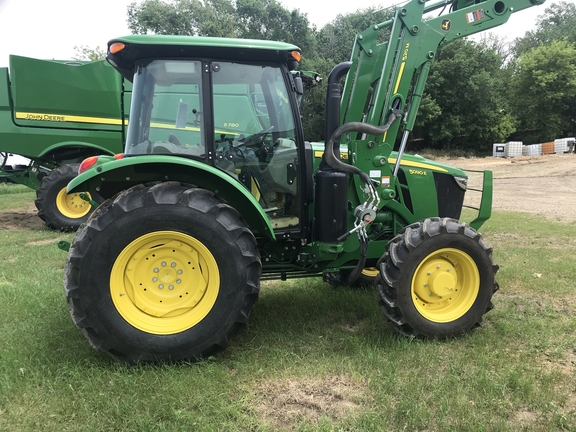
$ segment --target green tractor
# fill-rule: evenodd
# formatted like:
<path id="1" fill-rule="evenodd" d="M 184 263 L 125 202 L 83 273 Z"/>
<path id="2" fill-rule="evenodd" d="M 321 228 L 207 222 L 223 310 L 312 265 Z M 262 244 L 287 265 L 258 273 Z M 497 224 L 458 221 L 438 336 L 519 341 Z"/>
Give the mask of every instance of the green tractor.
<path id="1" fill-rule="evenodd" d="M 49 228 L 66 231 L 77 229 L 88 217 L 92 210 L 89 202 L 81 198 L 78 192 L 66 194 L 66 185 L 76 177 L 79 163 L 89 156 L 98 155 L 113 155 L 121 151 L 125 136 L 124 113 L 129 104 L 130 96 L 130 82 L 124 90 L 124 79 L 105 61 L 90 62 L 42 60 L 12 55 L 10 59 L 10 68 L 0 68 L 0 180 L 23 184 L 36 190 L 37 198 L 35 202 L 39 216 Z M 10 164 L 10 155 L 17 155 L 21 163 Z M 100 201 L 95 193 L 90 198 Z"/>
<path id="2" fill-rule="evenodd" d="M 492 175 L 485 171 L 478 215 L 469 225 L 459 221 L 467 187 L 466 172 L 420 157 L 403 153 L 416 117 L 431 62 L 439 45 L 505 23 L 511 13 L 538 4 L 539 0 L 436 1 L 412 0 L 398 9 L 393 19 L 375 25 L 356 37 L 350 62 L 337 65 L 328 76 L 326 103 L 326 143 L 308 143 L 303 135 L 298 103 L 306 81 L 297 70 L 301 50 L 292 44 L 268 41 L 150 35 L 120 37 L 109 42 L 107 60 L 134 86 L 124 154 L 89 158 L 81 164 L 78 177 L 68 185 L 68 192 L 89 191 L 106 199 L 77 233 L 70 246 L 65 268 L 65 291 L 73 320 L 96 349 L 126 363 L 198 359 L 224 349 L 233 335 L 245 325 L 258 298 L 261 280 L 321 276 L 333 284 L 354 284 L 363 279 L 374 281 L 384 313 L 395 330 L 410 337 L 447 338 L 461 334 L 479 325 L 492 304 L 497 266 L 477 229 L 491 216 Z M 423 21 L 423 15 L 448 7 L 450 12 Z M 383 31 L 389 34 L 388 42 L 378 42 Z M 401 130 L 398 151 L 392 151 Z"/>

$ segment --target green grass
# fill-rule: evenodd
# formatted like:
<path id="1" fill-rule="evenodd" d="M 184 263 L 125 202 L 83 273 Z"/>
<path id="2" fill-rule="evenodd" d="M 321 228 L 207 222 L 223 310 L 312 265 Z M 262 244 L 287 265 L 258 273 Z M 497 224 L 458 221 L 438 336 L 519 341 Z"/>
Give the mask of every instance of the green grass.
<path id="1" fill-rule="evenodd" d="M 27 205 L 33 204 L 36 197 L 36 192 L 28 187 L 23 185 L 0 183 L 0 211 L 13 210 L 21 208 Z"/>
<path id="2" fill-rule="evenodd" d="M 495 309 L 487 314 L 482 327 L 463 337 L 441 342 L 425 342 L 405 339 L 396 335 L 385 321 L 371 290 L 333 289 L 319 279 L 265 283 L 247 329 L 236 337 L 227 351 L 196 364 L 125 367 L 94 351 L 69 318 L 62 287 L 65 254 L 56 248 L 57 239 L 70 240 L 72 236 L 46 230 L 0 231 L 0 346 L 0 431 L 272 431 L 276 430 L 321 431 L 343 430 L 382 431 L 576 431 L 576 287 L 576 224 L 553 223 L 526 214 L 498 213 L 481 229 L 500 267 L 497 278 L 502 289 L 494 296 Z"/>

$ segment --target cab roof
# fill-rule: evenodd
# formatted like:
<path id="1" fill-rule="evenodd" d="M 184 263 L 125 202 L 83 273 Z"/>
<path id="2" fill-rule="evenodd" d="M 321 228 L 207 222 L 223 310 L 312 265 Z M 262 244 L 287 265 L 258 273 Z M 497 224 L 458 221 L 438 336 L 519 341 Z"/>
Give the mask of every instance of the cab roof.
<path id="1" fill-rule="evenodd" d="M 292 44 L 282 42 L 266 40 L 248 39 L 227 38 L 196 36 L 166 35 L 130 35 L 113 39 L 107 44 L 109 45 L 115 42 L 123 42 L 129 44 L 174 46 L 172 45 L 184 46 L 207 47 L 216 47 L 236 49 L 257 49 L 287 51 L 300 51 L 300 48 Z"/>
<path id="2" fill-rule="evenodd" d="M 151 61 L 157 59 L 189 59 L 231 61 L 253 63 L 282 63 L 287 64 L 295 61 L 290 53 L 295 51 L 300 52 L 300 48 L 292 44 L 281 42 L 265 40 L 244 39 L 192 36 L 148 35 L 132 35 L 113 39 L 108 42 L 108 50 L 107 59 L 127 80 L 132 81 L 135 65 L 140 61 Z M 116 43 L 121 43 L 125 46 L 120 50 L 111 52 L 110 47 Z"/>

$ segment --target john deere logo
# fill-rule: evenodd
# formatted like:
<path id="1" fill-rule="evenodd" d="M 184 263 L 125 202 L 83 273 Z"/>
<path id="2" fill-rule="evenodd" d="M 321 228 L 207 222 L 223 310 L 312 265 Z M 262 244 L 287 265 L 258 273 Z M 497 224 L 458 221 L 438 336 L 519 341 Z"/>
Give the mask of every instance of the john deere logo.
<path id="1" fill-rule="evenodd" d="M 442 30 L 447 32 L 450 31 L 451 27 L 451 20 L 449 19 L 443 19 L 441 23 L 441 28 Z"/>

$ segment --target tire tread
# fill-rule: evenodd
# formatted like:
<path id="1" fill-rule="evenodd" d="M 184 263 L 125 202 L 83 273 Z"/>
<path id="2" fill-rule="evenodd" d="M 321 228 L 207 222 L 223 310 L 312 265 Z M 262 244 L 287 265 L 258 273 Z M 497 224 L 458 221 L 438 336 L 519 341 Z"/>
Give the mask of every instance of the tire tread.
<path id="1" fill-rule="evenodd" d="M 453 335 L 439 336 L 432 331 L 427 333 L 416 331 L 406 317 L 398 300 L 398 291 L 407 288 L 402 287 L 400 281 L 410 254 L 419 248 L 428 239 L 441 235 L 464 236 L 476 242 L 484 253 L 489 261 L 492 274 L 492 281 L 499 267 L 493 263 L 492 250 L 484 242 L 481 235 L 466 224 L 450 218 L 429 218 L 410 225 L 401 230 L 389 243 L 385 253 L 378 263 L 380 271 L 377 281 L 377 290 L 379 298 L 379 303 L 387 319 L 398 333 L 409 337 L 438 338 L 448 337 Z M 497 282 L 493 281 L 493 288 L 483 313 L 487 312 L 494 307 L 491 301 L 491 294 L 495 293 L 499 287 Z M 476 318 L 472 327 L 478 327 L 482 321 L 482 314 Z"/>
<path id="2" fill-rule="evenodd" d="M 101 206 L 78 232 L 72 242 L 66 263 L 64 284 L 70 313 L 75 324 L 82 332 L 96 350 L 106 353 L 122 363 L 133 364 L 140 362 L 160 362 L 202 358 L 222 350 L 228 346 L 230 338 L 241 330 L 247 323 L 252 309 L 258 300 L 261 269 L 261 262 L 255 238 L 238 212 L 211 192 L 175 182 L 166 182 L 147 186 L 138 185 L 122 192 Z M 242 288 L 244 298 L 241 309 L 232 313 L 226 329 L 217 339 L 206 343 L 198 352 L 189 347 L 184 347 L 181 352 L 163 353 L 156 352 L 152 349 L 148 352 L 131 352 L 125 343 L 106 330 L 98 321 L 98 314 L 91 311 L 85 299 L 90 295 L 88 289 L 82 285 L 81 279 L 78 275 L 83 271 L 92 236 L 103 235 L 103 231 L 122 214 L 129 213 L 152 202 L 158 205 L 165 204 L 185 206 L 210 215 L 229 233 L 241 250 L 241 260 L 246 269 L 247 281 L 246 286 Z"/>

